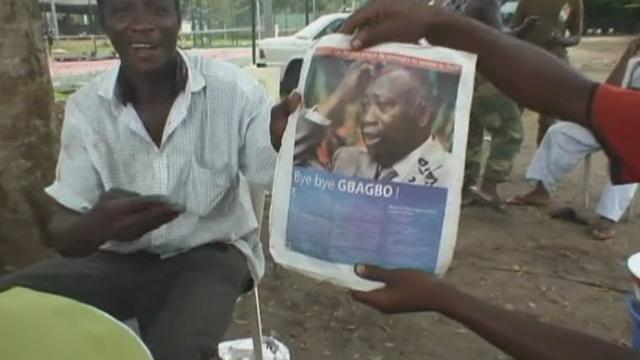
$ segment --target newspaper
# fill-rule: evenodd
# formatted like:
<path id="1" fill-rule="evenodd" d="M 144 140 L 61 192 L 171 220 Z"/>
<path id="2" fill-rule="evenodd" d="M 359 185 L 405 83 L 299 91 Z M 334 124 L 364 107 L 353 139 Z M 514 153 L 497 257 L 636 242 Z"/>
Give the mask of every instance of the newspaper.
<path id="1" fill-rule="evenodd" d="M 349 50 L 349 37 L 335 34 L 322 39 L 306 54 L 299 84 L 304 99 L 300 110 L 291 117 L 283 141 L 272 194 L 270 251 L 276 262 L 307 275 L 353 289 L 366 290 L 377 288 L 381 284 L 361 279 L 354 274 L 353 264 L 365 263 L 390 268 L 412 268 L 440 275 L 446 271 L 452 259 L 457 235 L 469 117 L 474 84 L 475 55 L 438 47 L 398 44 L 388 44 L 357 52 Z"/>

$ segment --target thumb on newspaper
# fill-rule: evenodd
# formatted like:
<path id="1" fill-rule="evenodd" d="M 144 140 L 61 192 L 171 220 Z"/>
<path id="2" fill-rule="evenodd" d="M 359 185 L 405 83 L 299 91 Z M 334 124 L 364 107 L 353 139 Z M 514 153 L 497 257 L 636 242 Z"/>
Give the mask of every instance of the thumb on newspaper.
<path id="1" fill-rule="evenodd" d="M 398 310 L 388 285 L 386 284 L 387 274 L 390 270 L 386 270 L 375 266 L 359 264 L 355 266 L 355 273 L 362 278 L 374 281 L 384 282 L 386 286 L 380 289 L 368 292 L 358 291 L 351 291 L 352 298 L 356 301 L 372 307 L 384 313 L 396 313 Z"/>
<path id="2" fill-rule="evenodd" d="M 359 276 L 365 279 L 375 281 L 384 282 L 386 283 L 388 271 L 379 267 L 371 265 L 357 264 L 355 267 L 355 273 Z"/>

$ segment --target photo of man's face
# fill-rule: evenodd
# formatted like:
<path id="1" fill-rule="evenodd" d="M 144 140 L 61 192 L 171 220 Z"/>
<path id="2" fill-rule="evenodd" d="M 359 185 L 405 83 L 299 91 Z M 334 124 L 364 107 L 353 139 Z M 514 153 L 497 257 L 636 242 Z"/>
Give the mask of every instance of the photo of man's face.
<path id="1" fill-rule="evenodd" d="M 447 160 L 452 151 L 454 127 L 453 120 L 460 76 L 454 69 L 439 68 L 437 63 L 421 63 L 410 58 L 394 58 L 382 55 L 350 59 L 321 53 L 311 61 L 304 82 L 305 110 L 300 112 L 296 129 L 296 152 L 294 159 L 295 166 L 318 168 L 338 174 L 385 181 L 393 181 L 424 185 L 445 184 L 448 175 Z"/>
<path id="2" fill-rule="evenodd" d="M 399 153 L 408 147 L 415 148 L 427 135 L 431 107 L 426 102 L 424 86 L 414 74 L 403 68 L 394 66 L 388 69 L 382 68 L 370 83 L 365 91 L 362 102 L 362 115 L 360 119 L 361 132 L 364 143 L 372 157 L 385 163 L 385 158 L 396 158 L 393 153 Z"/>

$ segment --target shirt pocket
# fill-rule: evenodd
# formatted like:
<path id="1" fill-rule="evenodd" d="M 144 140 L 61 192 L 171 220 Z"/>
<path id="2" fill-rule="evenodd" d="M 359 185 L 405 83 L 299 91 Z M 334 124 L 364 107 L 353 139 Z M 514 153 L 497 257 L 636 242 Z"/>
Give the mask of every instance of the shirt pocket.
<path id="1" fill-rule="evenodd" d="M 194 213 L 202 217 L 208 216 L 216 207 L 221 206 L 224 198 L 232 190 L 232 180 L 229 163 L 217 167 L 209 168 L 202 165 L 194 157 L 191 164 L 187 181 L 186 201 L 185 206 L 187 211 Z"/>

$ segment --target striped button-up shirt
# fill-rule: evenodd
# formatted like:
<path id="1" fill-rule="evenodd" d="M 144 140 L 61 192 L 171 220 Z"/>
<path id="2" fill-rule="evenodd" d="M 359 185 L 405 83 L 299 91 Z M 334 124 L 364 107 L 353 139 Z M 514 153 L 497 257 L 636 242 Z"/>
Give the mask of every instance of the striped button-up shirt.
<path id="1" fill-rule="evenodd" d="M 242 70 L 233 65 L 180 53 L 187 69 L 188 78 L 185 89 L 175 100 L 167 120 L 160 147 L 155 145 L 131 103 L 123 104 L 118 91 L 118 67 L 101 75 L 68 99 L 61 139 L 61 147 L 55 182 L 46 189 L 47 193 L 63 206 L 82 213 L 91 209 L 103 192 L 114 187 L 146 195 L 161 194 L 186 207 L 186 211 L 173 221 L 149 233 L 132 243 L 110 241 L 103 246 L 104 250 L 126 253 L 145 251 L 168 257 L 209 242 L 224 241 L 236 246 L 247 258 L 249 268 L 256 281 L 264 274 L 264 257 L 257 236 L 258 223 L 253 211 L 248 184 L 269 185 L 272 181 L 277 155 L 270 142 L 270 103 L 262 86 Z"/>

